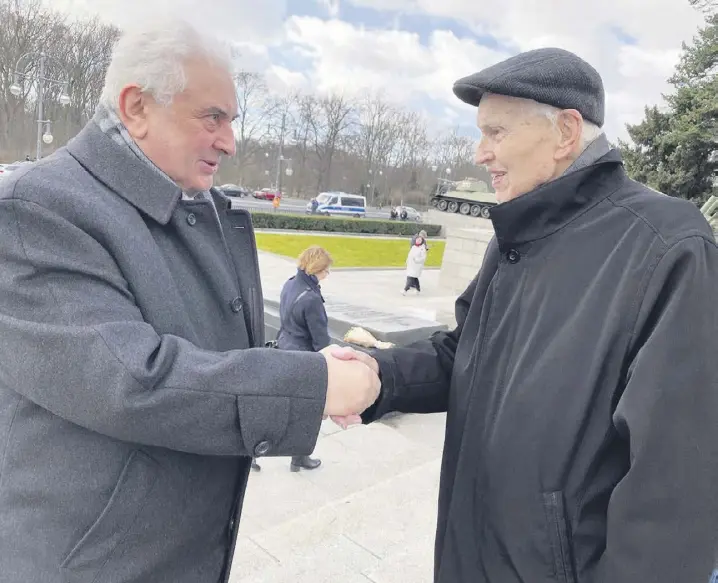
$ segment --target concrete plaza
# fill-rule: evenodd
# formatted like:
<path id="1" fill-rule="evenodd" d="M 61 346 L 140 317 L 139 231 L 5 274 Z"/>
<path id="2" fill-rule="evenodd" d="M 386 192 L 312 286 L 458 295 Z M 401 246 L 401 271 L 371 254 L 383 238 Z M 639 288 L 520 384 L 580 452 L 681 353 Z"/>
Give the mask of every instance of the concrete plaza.
<path id="1" fill-rule="evenodd" d="M 322 459 L 322 466 L 314 471 L 289 472 L 289 458 L 262 458 L 262 472 L 251 472 L 230 583 L 430 583 L 432 579 L 434 535 L 440 461 L 444 435 L 445 414 L 391 416 L 369 426 L 357 426 L 344 431 L 327 420 L 323 424 L 314 455 Z M 364 307 L 436 320 L 452 326 L 454 297 L 438 288 L 439 270 L 426 270 L 422 279 L 422 295 L 401 295 L 404 278 L 403 270 L 334 270 L 323 286 L 325 296 Z M 277 297 L 283 283 L 295 270 L 293 261 L 261 252 L 260 260 L 266 297 Z"/>

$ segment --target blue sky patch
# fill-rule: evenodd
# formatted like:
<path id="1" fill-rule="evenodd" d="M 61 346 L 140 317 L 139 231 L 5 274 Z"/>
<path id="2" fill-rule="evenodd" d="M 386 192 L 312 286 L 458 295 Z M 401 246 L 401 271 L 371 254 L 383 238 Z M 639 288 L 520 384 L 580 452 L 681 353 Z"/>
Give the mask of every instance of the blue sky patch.
<path id="1" fill-rule="evenodd" d="M 629 34 L 619 26 L 614 25 L 609 27 L 610 31 L 616 39 L 623 44 L 630 45 L 637 45 L 637 39 Z"/>

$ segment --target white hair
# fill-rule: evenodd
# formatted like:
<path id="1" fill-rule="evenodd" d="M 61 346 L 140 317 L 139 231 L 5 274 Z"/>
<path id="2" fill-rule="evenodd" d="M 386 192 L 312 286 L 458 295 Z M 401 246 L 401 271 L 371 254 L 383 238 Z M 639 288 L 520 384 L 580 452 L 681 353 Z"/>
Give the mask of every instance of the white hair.
<path id="1" fill-rule="evenodd" d="M 559 114 L 562 110 L 554 106 L 538 102 L 528 99 L 522 99 L 528 106 L 532 113 L 543 116 L 549 119 L 554 127 L 557 128 L 558 118 Z M 584 119 L 582 124 L 581 147 L 582 151 L 597 138 L 604 133 L 603 129 L 597 125 Z"/>
<path id="2" fill-rule="evenodd" d="M 100 99 L 100 104 L 115 110 L 119 108 L 119 97 L 123 88 L 130 84 L 137 84 L 143 92 L 149 92 L 158 103 L 166 106 L 171 104 L 173 97 L 184 90 L 187 82 L 185 70 L 186 61 L 191 58 L 203 58 L 232 72 L 232 54 L 230 46 L 205 33 L 183 20 L 165 16 L 159 20 L 134 26 L 125 30 L 114 47 L 111 60 L 106 74 L 104 87 Z"/>

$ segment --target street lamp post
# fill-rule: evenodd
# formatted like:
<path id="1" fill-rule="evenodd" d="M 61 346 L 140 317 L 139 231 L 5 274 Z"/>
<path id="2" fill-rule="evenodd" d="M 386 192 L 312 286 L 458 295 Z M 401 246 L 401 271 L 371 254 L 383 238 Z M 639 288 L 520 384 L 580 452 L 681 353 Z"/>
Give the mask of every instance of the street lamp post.
<path id="1" fill-rule="evenodd" d="M 286 118 L 287 114 L 283 113 L 282 117 L 280 133 L 276 177 L 277 191 L 281 197 L 282 191 L 282 170 L 283 162 L 291 163 L 291 158 L 284 157 L 284 142 L 286 127 Z M 287 166 L 284 172 L 286 176 L 291 177 L 293 173 L 291 167 Z"/>
<path id="2" fill-rule="evenodd" d="M 13 78 L 13 83 L 10 88 L 10 92 L 16 97 L 22 95 L 22 80 L 27 80 L 32 84 L 37 82 L 37 124 L 36 161 L 42 157 L 42 143 L 50 144 L 54 140 L 50 130 L 52 121 L 43 119 L 44 115 L 44 94 L 46 85 L 62 85 L 62 92 L 58 100 L 63 106 L 67 106 L 70 102 L 68 91 L 69 82 L 46 77 L 46 65 L 48 60 L 53 62 L 63 73 L 66 79 L 69 79 L 69 75 L 57 62 L 44 52 L 38 53 L 26 53 L 20 57 L 16 63 Z M 39 62 L 39 69 L 36 77 L 24 72 L 35 59 Z M 21 68 L 24 63 L 26 68 Z"/>
<path id="3" fill-rule="evenodd" d="M 390 197 L 389 184 L 388 185 L 389 175 L 387 171 L 386 174 L 383 170 L 379 170 L 379 174 L 381 182 L 382 198 L 381 200 L 389 200 Z"/>

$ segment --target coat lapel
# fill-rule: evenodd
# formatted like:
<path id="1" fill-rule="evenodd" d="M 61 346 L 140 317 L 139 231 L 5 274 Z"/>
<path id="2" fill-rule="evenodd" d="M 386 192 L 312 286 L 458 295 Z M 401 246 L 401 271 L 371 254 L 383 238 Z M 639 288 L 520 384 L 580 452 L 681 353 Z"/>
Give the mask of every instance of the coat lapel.
<path id="1" fill-rule="evenodd" d="M 181 188 L 156 172 L 129 150 L 116 143 L 106 134 L 101 131 L 97 124 L 90 121 L 82 131 L 67 144 L 67 150 L 79 163 L 99 181 L 125 199 L 143 213 L 163 225 L 168 223 L 181 197 Z"/>

